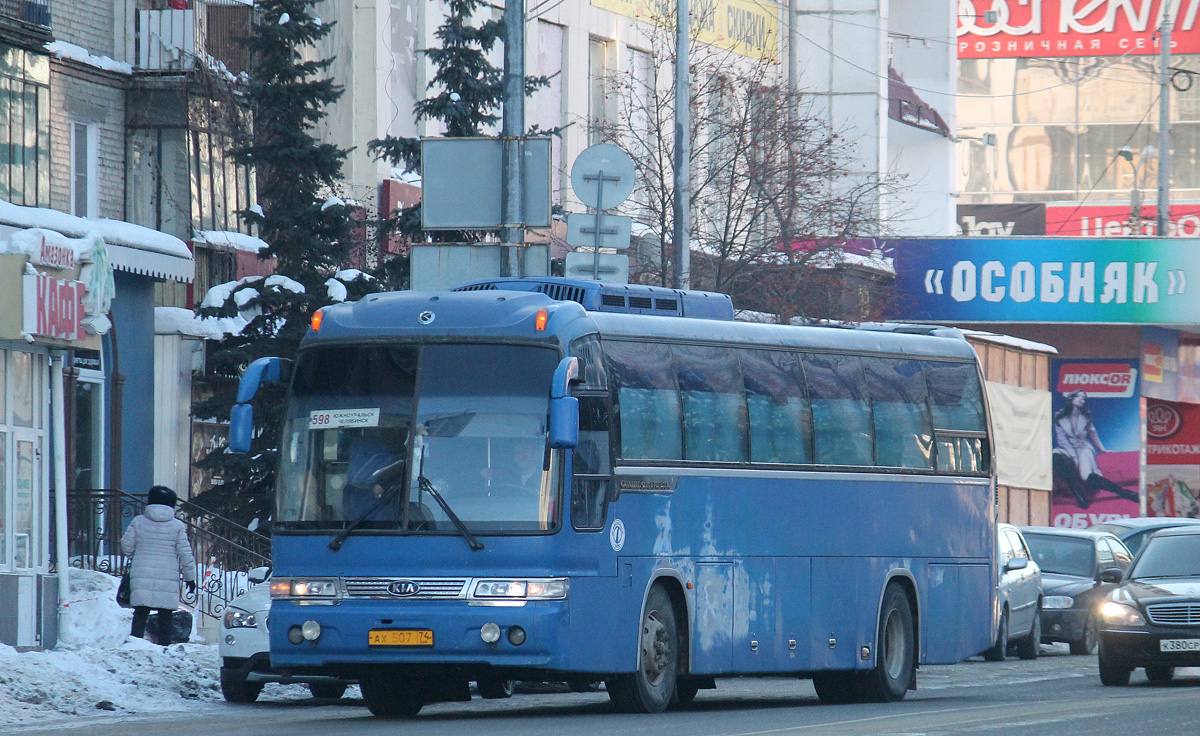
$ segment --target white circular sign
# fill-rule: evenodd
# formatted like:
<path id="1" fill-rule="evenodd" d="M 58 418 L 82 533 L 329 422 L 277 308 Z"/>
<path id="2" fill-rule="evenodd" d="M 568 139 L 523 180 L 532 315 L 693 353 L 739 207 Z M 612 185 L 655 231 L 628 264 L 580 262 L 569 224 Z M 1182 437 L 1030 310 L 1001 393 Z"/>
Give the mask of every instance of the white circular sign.
<path id="1" fill-rule="evenodd" d="M 625 541 L 625 528 L 623 522 L 619 519 L 615 519 L 610 529 L 610 543 L 614 551 L 619 551 L 623 548 Z"/>
<path id="2" fill-rule="evenodd" d="M 634 189 L 634 165 L 628 154 L 614 145 L 602 143 L 590 146 L 577 156 L 571 168 L 572 187 L 578 199 L 588 207 L 610 209 L 624 202 Z"/>

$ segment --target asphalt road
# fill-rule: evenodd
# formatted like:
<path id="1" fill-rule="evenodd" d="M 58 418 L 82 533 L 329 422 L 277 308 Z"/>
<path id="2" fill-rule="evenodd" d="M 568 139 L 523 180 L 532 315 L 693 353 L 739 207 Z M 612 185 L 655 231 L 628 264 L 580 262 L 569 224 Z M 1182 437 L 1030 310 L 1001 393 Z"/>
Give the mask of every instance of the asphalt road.
<path id="1" fill-rule="evenodd" d="M 1071 656 L 1058 646 L 1046 648 L 1040 660 L 987 663 L 977 658 L 955 665 L 921 667 L 917 689 L 899 704 L 820 706 L 810 682 L 784 679 L 720 679 L 716 691 L 701 691 L 690 709 L 653 716 L 612 713 L 606 693 L 521 693 L 508 700 L 428 705 L 415 720 L 372 718 L 360 698 L 348 696 L 338 701 L 273 699 L 269 685 L 256 705 L 204 704 L 189 712 L 113 720 L 97 717 L 58 725 L 12 729 L 17 734 L 87 734 L 91 736 L 126 736 L 130 734 L 298 736 L 364 735 L 417 733 L 423 736 L 473 736 L 509 734 L 527 736 L 591 735 L 618 736 L 757 736 L 882 734 L 999 734 L 1028 736 L 1182 734 L 1200 733 L 1200 669 L 1185 671 L 1170 685 L 1151 685 L 1139 669 L 1127 688 L 1107 688 L 1099 683 L 1095 657 Z"/>

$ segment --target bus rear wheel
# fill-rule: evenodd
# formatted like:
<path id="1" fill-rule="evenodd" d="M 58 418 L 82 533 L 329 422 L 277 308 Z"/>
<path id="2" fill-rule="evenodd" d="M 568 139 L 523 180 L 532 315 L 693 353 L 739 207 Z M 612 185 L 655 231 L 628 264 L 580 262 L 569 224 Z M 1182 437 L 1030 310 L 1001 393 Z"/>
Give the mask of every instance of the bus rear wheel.
<path id="1" fill-rule="evenodd" d="M 886 589 L 878 627 L 876 642 L 875 665 L 872 669 L 857 674 L 859 699 L 868 702 L 895 702 L 903 699 L 915 677 L 915 633 L 911 605 L 906 594 L 899 585 L 891 584 Z"/>
<path id="2" fill-rule="evenodd" d="M 678 669 L 679 641 L 674 607 L 669 595 L 661 585 L 654 585 L 646 600 L 639 633 L 639 654 L 637 671 L 631 675 L 619 675 L 606 680 L 606 688 L 614 705 L 619 711 L 635 713 L 661 713 L 670 705 L 674 696 Z"/>
<path id="3" fill-rule="evenodd" d="M 420 682 L 412 678 L 393 675 L 387 672 L 378 672 L 363 675 L 360 680 L 360 688 L 369 711 L 375 716 L 384 717 L 411 717 L 417 715 L 425 703 L 424 690 Z"/>

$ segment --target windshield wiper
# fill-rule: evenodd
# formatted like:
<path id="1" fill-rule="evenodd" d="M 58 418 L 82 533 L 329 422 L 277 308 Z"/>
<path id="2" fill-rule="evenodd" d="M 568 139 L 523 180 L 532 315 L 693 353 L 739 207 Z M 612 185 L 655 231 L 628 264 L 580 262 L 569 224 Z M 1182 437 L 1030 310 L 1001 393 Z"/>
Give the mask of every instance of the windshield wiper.
<path id="1" fill-rule="evenodd" d="M 423 473 L 425 455 L 423 446 L 422 448 L 420 465 L 418 471 L 418 478 L 419 490 L 432 496 L 469 545 L 473 551 L 481 551 L 485 546 L 478 541 L 452 509 L 432 483 Z"/>
<path id="2" fill-rule="evenodd" d="M 467 527 L 451 508 L 441 494 L 425 476 L 422 474 L 417 476 L 421 491 L 427 493 L 435 499 L 443 511 L 468 543 L 473 551 L 481 551 L 485 546 L 477 540 Z"/>
<path id="3" fill-rule="evenodd" d="M 343 529 L 328 545 L 329 549 L 336 552 L 342 547 L 345 540 L 358 526 L 382 508 L 390 501 L 394 500 L 401 490 L 402 484 L 396 484 L 379 496 L 377 500 L 358 517 Z M 404 461 L 400 460 L 378 470 L 364 483 L 368 489 L 387 481 L 398 472 L 403 472 Z"/>

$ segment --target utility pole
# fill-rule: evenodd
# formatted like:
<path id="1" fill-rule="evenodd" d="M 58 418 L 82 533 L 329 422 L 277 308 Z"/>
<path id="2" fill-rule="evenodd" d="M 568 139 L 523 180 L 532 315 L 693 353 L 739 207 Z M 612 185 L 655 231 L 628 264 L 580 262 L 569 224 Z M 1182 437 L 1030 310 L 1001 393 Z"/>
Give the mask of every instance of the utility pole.
<path id="1" fill-rule="evenodd" d="M 675 287 L 683 289 L 690 288 L 690 236 L 688 222 L 690 215 L 689 201 L 690 125 L 689 94 L 690 61 L 689 50 L 690 16 L 688 0 L 677 0 L 676 64 L 674 126 L 674 164 L 673 241 L 678 254 L 674 265 Z"/>
<path id="2" fill-rule="evenodd" d="M 504 83 L 504 97 L 502 117 L 502 139 L 504 144 L 502 163 L 502 213 L 500 275 L 504 277 L 519 276 L 519 251 L 524 239 L 523 186 L 521 151 L 521 138 L 524 134 L 525 71 L 524 66 L 525 49 L 524 26 L 525 0 L 506 0 L 503 20 L 505 29 Z"/>
<path id="3" fill-rule="evenodd" d="M 1171 4 L 1164 1 L 1162 23 L 1160 30 L 1160 101 L 1159 124 L 1157 209 L 1156 236 L 1168 236 L 1169 220 L 1171 152 L 1171 129 L 1170 106 L 1171 78 L 1170 64 L 1171 56 L 1171 37 L 1173 21 L 1171 15 Z"/>

